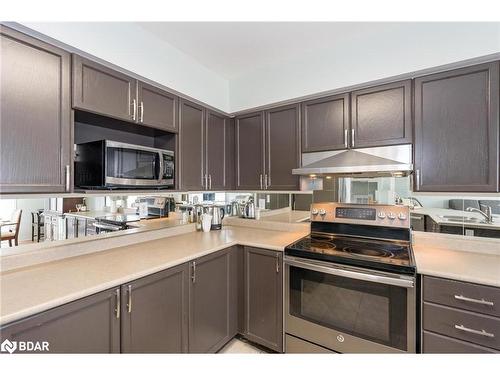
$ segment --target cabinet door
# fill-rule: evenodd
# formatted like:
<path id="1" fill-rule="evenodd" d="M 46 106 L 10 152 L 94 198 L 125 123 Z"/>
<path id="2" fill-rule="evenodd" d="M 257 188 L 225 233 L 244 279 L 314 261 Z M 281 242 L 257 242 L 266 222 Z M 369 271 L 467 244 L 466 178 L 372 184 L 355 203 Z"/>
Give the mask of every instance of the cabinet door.
<path id="1" fill-rule="evenodd" d="M 282 253 L 274 251 L 250 247 L 245 247 L 245 336 L 250 340 L 257 343 L 279 352 L 283 352 L 283 322 L 282 318 L 283 304 L 283 300 L 282 290 L 283 286 L 282 275 Z"/>
<path id="2" fill-rule="evenodd" d="M 278 190 L 296 190 L 299 186 L 299 177 L 292 174 L 292 169 L 300 167 L 299 132 L 300 110 L 298 105 L 277 108 L 272 110 L 266 111 L 266 162 L 265 181 L 267 189 Z"/>
<path id="3" fill-rule="evenodd" d="M 422 77 L 415 80 L 415 185 L 416 191 L 493 192 L 498 191 L 499 177 L 499 121 L 498 117 L 499 105 L 499 63 L 494 62 Z"/>
<path id="4" fill-rule="evenodd" d="M 63 192 L 69 190 L 67 182 L 70 163 L 71 139 L 70 135 L 71 119 L 70 96 L 70 56 L 67 52 L 0 25 L 1 61 L 0 70 L 0 192 L 7 193 Z"/>
<path id="5" fill-rule="evenodd" d="M 203 353 L 216 352 L 232 338 L 234 334 L 231 322 L 232 311 L 235 300 L 232 296 L 231 259 L 231 249 L 229 248 L 201 258 L 191 262 L 191 280 L 189 290 L 189 353 Z"/>
<path id="6" fill-rule="evenodd" d="M 354 147 L 370 147 L 412 143 L 411 89 L 411 80 L 398 82 L 351 92 L 351 114 L 352 118 L 351 143 Z"/>
<path id="7" fill-rule="evenodd" d="M 261 111 L 257 113 L 251 114 L 236 118 L 235 126 L 236 136 L 236 189 L 262 190 L 264 188 L 263 184 L 264 170 L 264 115 Z"/>
<path id="8" fill-rule="evenodd" d="M 235 188 L 235 122 L 233 118 L 227 120 L 226 146 L 226 162 L 225 166 L 226 180 L 226 190 L 230 190 Z"/>
<path id="9" fill-rule="evenodd" d="M 203 168 L 204 159 L 203 155 L 204 121 L 205 112 L 203 107 L 197 105 L 181 99 L 180 110 L 180 174 L 181 188 L 187 190 L 203 190 L 206 184 Z"/>
<path id="10" fill-rule="evenodd" d="M 79 109 L 127 121 L 137 121 L 138 117 L 137 89 L 136 80 L 124 74 L 77 55 L 73 55 L 73 107 Z"/>
<path id="11" fill-rule="evenodd" d="M 342 94 L 309 101 L 302 103 L 302 151 L 305 152 L 335 150 L 347 149 L 348 145 L 349 113 L 349 94 Z"/>
<path id="12" fill-rule="evenodd" d="M 177 132 L 178 128 L 177 123 L 178 97 L 174 95 L 151 85 L 138 81 L 138 112 L 137 117 L 139 122 L 146 125 L 170 132 Z"/>
<path id="13" fill-rule="evenodd" d="M 123 353 L 178 353 L 187 352 L 188 306 L 189 268 L 188 263 L 145 277 L 122 286 L 122 333 L 121 348 Z"/>
<path id="14" fill-rule="evenodd" d="M 228 176 L 226 172 L 227 158 L 230 157 L 227 147 L 227 138 L 230 136 L 229 131 L 229 119 L 214 112 L 208 111 L 205 136 L 205 154 L 206 158 L 205 163 L 205 169 L 208 180 L 208 190 L 220 190 L 228 188 L 229 183 Z"/>
<path id="15" fill-rule="evenodd" d="M 7 325 L 0 330 L 0 341 L 7 339 L 13 341 L 48 341 L 50 353 L 118 353 L 120 349 L 120 318 L 116 310 L 120 296 L 120 288 L 104 291 L 47 311 Z"/>

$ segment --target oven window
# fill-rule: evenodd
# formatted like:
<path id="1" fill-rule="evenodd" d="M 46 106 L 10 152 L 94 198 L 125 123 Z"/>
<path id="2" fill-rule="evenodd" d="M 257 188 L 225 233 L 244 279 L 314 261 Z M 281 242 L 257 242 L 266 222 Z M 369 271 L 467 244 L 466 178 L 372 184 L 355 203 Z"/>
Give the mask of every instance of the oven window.
<path id="1" fill-rule="evenodd" d="M 297 317 L 338 331 L 405 351 L 407 347 L 407 292 L 406 288 L 341 277 L 290 266 L 290 314 Z"/>
<path id="2" fill-rule="evenodd" d="M 111 177 L 128 179 L 155 180 L 157 179 L 156 164 L 158 157 L 158 153 L 153 152 L 123 148 L 107 147 L 107 176 Z"/>

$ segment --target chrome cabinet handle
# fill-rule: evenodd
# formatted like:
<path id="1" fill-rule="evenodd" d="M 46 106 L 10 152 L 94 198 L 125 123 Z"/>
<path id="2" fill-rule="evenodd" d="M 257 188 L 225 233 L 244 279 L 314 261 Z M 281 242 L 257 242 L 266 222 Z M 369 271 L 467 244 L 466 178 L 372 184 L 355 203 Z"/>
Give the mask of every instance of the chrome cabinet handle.
<path id="1" fill-rule="evenodd" d="M 279 254 L 276 254 L 276 273 L 279 273 L 280 269 L 279 260 Z"/>
<path id="2" fill-rule="evenodd" d="M 144 111 L 144 105 L 143 101 L 141 101 L 140 106 L 140 122 L 143 123 Z"/>
<path id="3" fill-rule="evenodd" d="M 456 330 L 457 329 L 466 332 L 475 334 L 487 337 L 494 338 L 495 336 L 494 334 L 486 331 L 484 329 L 480 331 L 466 327 L 463 324 L 459 325 L 455 324 L 454 326 Z"/>
<path id="4" fill-rule="evenodd" d="M 420 170 L 418 169 L 417 168 L 415 172 L 416 176 L 416 190 L 418 191 L 420 188 Z"/>
<path id="5" fill-rule="evenodd" d="M 264 175 L 260 174 L 260 189 L 263 190 L 263 176 Z"/>
<path id="6" fill-rule="evenodd" d="M 120 288 L 117 288 L 115 292 L 116 301 L 115 312 L 115 316 L 118 320 L 120 317 L 121 303 L 120 292 Z"/>
<path id="7" fill-rule="evenodd" d="M 271 186 L 271 175 L 269 175 L 268 178 L 268 184 L 266 188 Z"/>
<path id="8" fill-rule="evenodd" d="M 344 144 L 345 148 L 348 148 L 348 131 L 346 128 L 344 131 Z"/>
<path id="9" fill-rule="evenodd" d="M 132 118 L 135 122 L 136 119 L 137 113 L 137 103 L 136 99 L 133 99 L 133 104 L 132 102 L 133 109 Z"/>
<path id="10" fill-rule="evenodd" d="M 128 313 L 131 313 L 132 307 L 132 290 L 131 285 L 128 285 L 128 300 L 127 307 Z"/>
<path id="11" fill-rule="evenodd" d="M 212 189 L 212 185 L 211 174 L 208 175 L 209 181 L 209 190 L 211 190 Z"/>
<path id="12" fill-rule="evenodd" d="M 480 304 L 490 306 L 494 306 L 494 302 L 485 300 L 486 299 L 477 299 L 466 297 L 462 295 L 454 295 L 454 298 L 458 300 L 463 301 Z"/>
<path id="13" fill-rule="evenodd" d="M 423 220 L 423 216 L 416 216 L 410 215 L 410 219 L 412 220 L 416 220 L 420 221 Z"/>
<path id="14" fill-rule="evenodd" d="M 65 191 L 70 191 L 70 183 L 71 185 L 70 176 L 70 165 L 66 165 L 65 168 Z"/>
<path id="15" fill-rule="evenodd" d="M 354 147 L 355 143 L 355 129 L 351 129 L 351 147 L 355 148 Z"/>
<path id="16" fill-rule="evenodd" d="M 196 261 L 193 261 L 192 264 L 192 276 L 191 274 L 192 283 L 195 283 L 196 281 Z"/>
<path id="17" fill-rule="evenodd" d="M 267 189 L 268 187 L 268 176 L 266 173 L 264 176 L 264 189 Z"/>

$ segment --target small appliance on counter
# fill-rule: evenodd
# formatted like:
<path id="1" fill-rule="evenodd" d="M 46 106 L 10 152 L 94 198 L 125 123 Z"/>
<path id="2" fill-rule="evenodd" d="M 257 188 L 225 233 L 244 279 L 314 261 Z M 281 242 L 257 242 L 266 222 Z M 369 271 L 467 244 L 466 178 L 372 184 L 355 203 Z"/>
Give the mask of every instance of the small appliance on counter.
<path id="1" fill-rule="evenodd" d="M 146 219 L 155 218 L 169 217 L 169 213 L 175 210 L 175 202 L 174 198 L 170 197 L 157 197 L 152 196 L 148 197 L 140 197 L 136 200 L 138 211 L 139 216 Z"/>
<path id="2" fill-rule="evenodd" d="M 333 352 L 349 353 L 416 352 L 416 267 L 411 245 L 411 238 L 409 210 L 408 206 L 330 203 L 312 203 L 311 208 L 311 234 L 285 247 L 285 347 L 299 345 L 301 352 L 306 353 L 320 347 Z"/>
<path id="3" fill-rule="evenodd" d="M 100 140 L 76 145 L 75 168 L 75 186 L 84 189 L 153 188 L 174 188 L 175 164 L 173 151 L 154 148 L 106 140 Z"/>
<path id="4" fill-rule="evenodd" d="M 212 217 L 211 226 L 211 230 L 218 230 L 222 229 L 222 221 L 225 215 L 225 211 L 224 207 L 223 207 L 215 205 L 211 207 L 209 207 L 208 212 Z"/>

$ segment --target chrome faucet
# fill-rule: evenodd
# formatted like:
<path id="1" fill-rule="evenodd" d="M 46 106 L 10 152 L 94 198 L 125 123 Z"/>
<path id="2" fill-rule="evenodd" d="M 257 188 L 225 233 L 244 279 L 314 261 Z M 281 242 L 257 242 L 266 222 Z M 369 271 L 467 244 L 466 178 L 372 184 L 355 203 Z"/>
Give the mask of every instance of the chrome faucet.
<path id="1" fill-rule="evenodd" d="M 491 224 L 492 222 L 493 224 L 493 219 L 492 210 L 490 206 L 486 205 L 481 205 L 481 207 L 484 207 L 486 211 L 485 213 L 483 210 L 472 207 L 468 207 L 467 206 L 466 211 L 472 212 L 476 212 L 479 213 L 485 217 L 487 223 Z"/>

